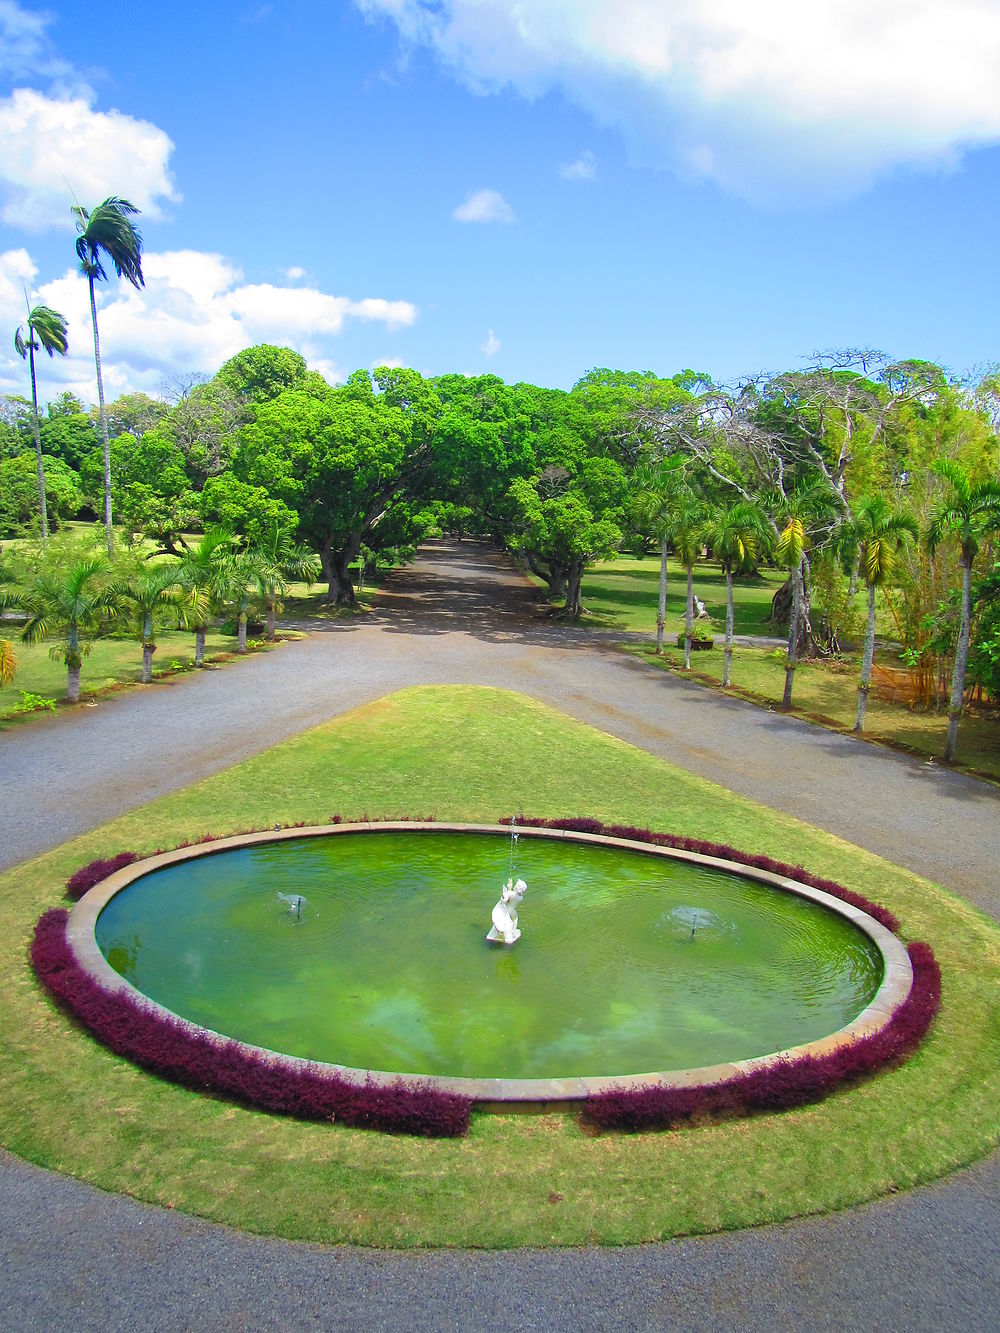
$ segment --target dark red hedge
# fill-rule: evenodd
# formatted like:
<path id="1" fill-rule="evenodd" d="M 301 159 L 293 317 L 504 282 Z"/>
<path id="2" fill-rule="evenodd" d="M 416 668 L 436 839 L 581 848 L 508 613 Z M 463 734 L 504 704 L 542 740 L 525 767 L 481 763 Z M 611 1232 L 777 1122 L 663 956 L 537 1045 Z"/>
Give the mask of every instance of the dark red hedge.
<path id="1" fill-rule="evenodd" d="M 67 882 L 65 891 L 66 897 L 74 901 L 79 900 L 85 892 L 117 870 L 136 861 L 140 854 L 132 851 L 124 851 L 110 858 L 100 858 L 93 860 L 76 871 Z"/>
<path id="2" fill-rule="evenodd" d="M 547 820 L 518 814 L 515 821 L 522 827 L 532 827 L 617 837 L 726 859 L 793 879 L 828 893 L 866 912 L 892 932 L 899 929 L 899 920 L 892 912 L 835 882 L 812 874 L 800 866 L 793 866 L 762 854 L 748 853 L 725 844 L 657 832 L 629 825 L 606 825 L 596 819 L 573 817 Z M 500 821 L 509 825 L 512 817 L 506 816 Z"/>
<path id="3" fill-rule="evenodd" d="M 898 1063 L 919 1044 L 937 1013 L 941 997 L 941 973 L 929 944 L 917 942 L 907 946 L 915 978 L 909 995 L 880 1033 L 858 1039 L 829 1055 L 782 1060 L 717 1084 L 681 1088 L 649 1087 L 640 1089 L 616 1088 L 588 1097 L 583 1116 L 598 1128 L 634 1131 L 669 1128 L 692 1120 L 788 1109 L 821 1099 L 841 1085 L 863 1078 L 886 1066 Z"/>
<path id="4" fill-rule="evenodd" d="M 217 1094 L 268 1111 L 304 1119 L 339 1121 L 349 1125 L 430 1136 L 460 1136 L 467 1131 L 472 1100 L 425 1085 L 421 1087 L 354 1085 L 313 1065 L 296 1070 L 281 1068 L 230 1041 L 221 1044 L 156 1011 L 127 993 L 105 990 L 78 963 L 66 939 L 67 909 L 51 909 L 38 920 L 31 948 L 31 962 L 38 977 L 55 999 L 111 1050 L 158 1075 L 198 1091 Z"/>

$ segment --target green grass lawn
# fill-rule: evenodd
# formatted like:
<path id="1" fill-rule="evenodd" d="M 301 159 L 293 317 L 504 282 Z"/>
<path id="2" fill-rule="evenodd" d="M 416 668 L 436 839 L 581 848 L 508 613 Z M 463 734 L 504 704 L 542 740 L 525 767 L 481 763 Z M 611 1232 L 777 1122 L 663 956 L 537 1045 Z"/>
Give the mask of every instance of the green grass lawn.
<path id="1" fill-rule="evenodd" d="M 0 1143 L 14 1153 L 98 1185 L 258 1232 L 320 1242 L 407 1247 L 620 1244 L 759 1224 L 847 1206 L 932 1179 L 988 1152 L 1000 1141 L 1000 1032 L 996 999 L 1000 973 L 1000 927 L 964 902 L 913 874 L 783 815 L 773 813 L 522 697 L 498 690 L 441 687 L 408 690 L 347 715 L 0 875 L 0 974 L 5 1012 L 0 1034 Z M 944 1004 L 928 1040 L 907 1064 L 814 1106 L 781 1114 L 662 1133 L 590 1136 L 572 1113 L 537 1116 L 475 1114 L 466 1140 L 427 1141 L 277 1118 L 173 1087 L 112 1056 L 56 1010 L 39 990 L 26 962 L 31 931 L 41 911 L 59 902 L 67 873 L 93 857 L 131 847 L 144 852 L 210 831 L 218 834 L 285 821 L 325 822 L 332 814 L 491 820 L 516 810 L 548 816 L 585 814 L 710 838 L 772 855 L 849 884 L 898 913 L 904 938 L 929 940 L 944 971 Z"/>
<path id="2" fill-rule="evenodd" d="M 588 569 L 583 582 L 583 598 L 588 624 L 631 632 L 655 634 L 659 592 L 660 557 L 622 557 L 601 562 Z M 734 620 L 736 634 L 779 636 L 782 632 L 769 622 L 771 598 L 785 580 L 784 571 L 766 570 L 752 579 L 738 580 L 734 586 Z M 724 626 L 726 601 L 726 578 L 717 564 L 706 561 L 695 566 L 693 587 L 713 619 Z M 686 571 L 676 560 L 668 559 L 667 632 L 683 623 L 686 603 Z"/>

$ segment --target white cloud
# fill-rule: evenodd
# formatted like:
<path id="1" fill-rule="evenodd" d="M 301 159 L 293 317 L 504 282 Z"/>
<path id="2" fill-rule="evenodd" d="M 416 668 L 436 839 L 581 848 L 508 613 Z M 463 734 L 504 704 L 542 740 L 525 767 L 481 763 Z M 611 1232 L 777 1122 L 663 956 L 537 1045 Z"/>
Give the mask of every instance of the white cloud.
<path id="1" fill-rule="evenodd" d="M 874 5 L 868 0 L 770 0 L 762 4 L 737 4 L 730 0 L 462 0 L 354 0 L 363 13 L 391 18 L 407 41 L 429 45 L 458 77 L 482 94 L 511 88 L 530 98 L 558 88 L 602 122 L 621 128 L 637 160 L 652 162 L 751 197 L 780 198 L 784 192 L 801 188 L 815 197 L 857 190 L 898 166 L 952 166 L 966 148 L 1000 141 L 1000 5 L 994 0 L 887 0 Z"/>
<path id="2" fill-rule="evenodd" d="M 167 165 L 174 146 L 165 132 L 149 122 L 137 120 L 114 110 L 107 112 L 93 110 L 93 94 L 54 99 L 32 89 L 20 88 L 0 101 L 0 220 L 30 231 L 54 226 L 71 229 L 72 189 L 86 207 L 92 207 L 109 193 L 108 182 L 114 182 L 113 192 L 132 201 L 146 216 L 159 217 L 161 201 L 179 200 Z"/>
<path id="3" fill-rule="evenodd" d="M 493 329 L 489 329 L 486 342 L 481 346 L 484 353 L 488 358 L 493 356 L 501 349 L 501 343 L 495 336 Z"/>
<path id="4" fill-rule="evenodd" d="M 306 271 L 303 267 L 295 265 L 280 270 L 287 279 L 291 281 L 296 281 L 300 280 L 306 276 Z"/>
<path id="5" fill-rule="evenodd" d="M 500 192 L 489 188 L 484 188 L 470 194 L 462 204 L 455 208 L 453 216 L 457 221 L 480 223 L 502 222 L 507 223 L 514 221 L 513 210 Z"/>
<path id="6" fill-rule="evenodd" d="M 75 79 L 75 73 L 72 66 L 53 52 L 45 30 L 52 21 L 52 15 L 46 12 L 26 10 L 12 0 L 0 0 L 0 74 L 15 79 L 41 76 L 62 82 Z"/>
<path id="7" fill-rule="evenodd" d="M 559 169 L 559 175 L 562 179 L 589 182 L 595 180 L 597 172 L 595 155 L 589 150 L 584 150 L 578 159 L 571 163 L 561 165 Z"/>
<path id="8" fill-rule="evenodd" d="M 417 307 L 406 301 L 335 296 L 311 287 L 245 283 L 240 268 L 223 255 L 191 251 L 146 253 L 143 264 L 146 286 L 140 291 L 118 280 L 98 287 L 99 320 L 106 395 L 112 397 L 127 390 L 157 391 L 164 378 L 194 372 L 214 373 L 224 361 L 245 347 L 264 341 L 295 347 L 327 378 L 342 379 L 345 372 L 330 356 L 330 343 L 353 321 L 377 323 L 389 331 L 411 326 L 417 318 Z M 30 284 L 37 270 L 27 250 L 19 249 L 0 254 L 0 328 L 14 328 L 24 317 L 23 283 L 27 283 L 33 304 L 40 299 L 65 315 L 69 326 L 69 356 L 45 363 L 41 393 L 44 400 L 67 387 L 89 402 L 96 398 L 88 286 L 74 268 L 32 293 Z M 8 342 L 0 343 L 0 393 L 25 393 L 24 367 Z"/>
<path id="9" fill-rule="evenodd" d="M 373 371 L 381 367 L 394 368 L 403 368 L 407 363 L 403 358 L 396 356 L 375 358 L 370 364 L 370 369 Z"/>

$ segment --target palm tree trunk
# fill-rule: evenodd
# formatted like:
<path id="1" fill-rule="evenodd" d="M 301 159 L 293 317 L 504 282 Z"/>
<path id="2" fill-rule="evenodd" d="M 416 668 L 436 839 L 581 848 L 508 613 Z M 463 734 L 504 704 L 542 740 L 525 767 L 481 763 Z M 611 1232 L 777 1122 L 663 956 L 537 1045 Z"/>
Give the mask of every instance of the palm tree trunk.
<path id="1" fill-rule="evenodd" d="M 79 700 L 81 667 L 79 663 L 68 666 L 68 677 L 67 694 L 68 702 L 76 704 Z"/>
<path id="2" fill-rule="evenodd" d="M 867 701 L 872 673 L 875 632 L 875 607 L 876 587 L 874 583 L 869 585 L 868 611 L 860 682 L 858 692 L 858 700 L 856 720 L 854 730 L 860 733 L 864 729 Z"/>
<path id="3" fill-rule="evenodd" d="M 143 626 L 141 683 L 147 684 L 151 682 L 152 668 L 152 656 L 155 651 L 155 644 L 151 643 L 152 625 L 152 614 L 147 611 Z"/>
<path id="4" fill-rule="evenodd" d="M 792 614 L 791 612 L 785 679 L 782 706 L 786 708 L 791 707 L 793 682 L 797 661 L 798 637 L 803 593 L 801 562 L 791 571 L 792 589 Z"/>
<path id="5" fill-rule="evenodd" d="M 731 682 L 731 667 L 734 618 L 732 569 L 731 563 L 726 561 L 727 603 L 724 656 L 723 687 L 728 688 Z"/>
<path id="6" fill-rule="evenodd" d="M 690 669 L 690 664 L 693 622 L 693 564 L 687 564 L 687 594 L 685 618 L 685 656 L 684 665 L 685 669 Z"/>
<path id="7" fill-rule="evenodd" d="M 656 646 L 656 655 L 662 655 L 666 613 L 667 585 L 667 556 L 668 540 L 665 535 L 661 541 L 661 551 Z"/>
<path id="8" fill-rule="evenodd" d="M 112 521 L 110 448 L 109 444 L 103 386 L 101 360 L 94 283 L 93 274 L 88 274 L 93 329 L 101 431 L 103 450 L 104 476 L 104 517 L 108 555 L 113 558 L 114 539 Z"/>
<path id="9" fill-rule="evenodd" d="M 239 613 L 238 622 L 238 651 L 244 654 L 247 650 L 247 616 L 245 611 Z"/>
<path id="10" fill-rule="evenodd" d="M 268 640 L 273 641 L 276 637 L 276 617 L 275 600 L 273 596 L 269 596 L 267 602 L 267 636 Z"/>
<path id="11" fill-rule="evenodd" d="M 952 762 L 956 754 L 959 722 L 963 711 L 964 683 L 969 653 L 971 610 L 971 576 L 972 558 L 962 560 L 963 577 L 960 631 L 956 650 L 948 715 L 949 720 L 944 755 L 945 762 Z"/>
<path id="12" fill-rule="evenodd" d="M 34 359 L 34 337 L 33 330 L 29 328 L 29 358 L 32 392 L 33 417 L 32 421 L 37 465 L 37 473 L 40 501 L 41 523 L 43 547 L 47 544 L 48 534 L 46 496 L 43 463 L 40 441 L 40 434 L 37 401 L 36 382 Z"/>
<path id="13" fill-rule="evenodd" d="M 204 667 L 205 653 L 206 627 L 202 626 L 196 628 L 195 633 L 195 656 L 194 663 L 196 667 Z"/>

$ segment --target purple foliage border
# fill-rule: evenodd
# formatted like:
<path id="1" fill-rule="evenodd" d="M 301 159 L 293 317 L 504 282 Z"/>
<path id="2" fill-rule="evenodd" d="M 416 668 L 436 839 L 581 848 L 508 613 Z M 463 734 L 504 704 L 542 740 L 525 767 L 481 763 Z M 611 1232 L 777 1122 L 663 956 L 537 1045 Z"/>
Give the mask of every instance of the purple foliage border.
<path id="1" fill-rule="evenodd" d="M 38 920 L 31 947 L 31 960 L 35 973 L 51 995 L 100 1041 L 119 1055 L 160 1076 L 194 1090 L 221 1095 L 253 1107 L 306 1120 L 331 1121 L 392 1132 L 447 1137 L 462 1136 L 468 1129 L 471 1099 L 431 1086 L 378 1085 L 369 1080 L 358 1084 L 310 1064 L 292 1070 L 234 1041 L 221 1040 L 153 1009 L 128 992 L 106 990 L 79 963 L 66 936 L 68 909 L 52 908 Z"/>
<path id="2" fill-rule="evenodd" d="M 921 1043 L 941 1005 L 941 973 L 930 945 L 917 941 L 906 946 L 914 976 L 908 996 L 878 1032 L 852 1040 L 824 1055 L 781 1058 L 717 1082 L 678 1087 L 669 1085 L 619 1086 L 588 1096 L 582 1115 L 595 1128 L 633 1131 L 670 1128 L 688 1122 L 788 1109 L 820 1100 L 839 1088 L 902 1061 Z M 517 821 L 523 827 L 558 830 L 619 838 L 720 858 L 787 877 L 823 891 L 861 909 L 895 933 L 900 922 L 892 912 L 837 883 L 764 855 L 750 854 L 724 844 L 583 818 L 542 819 L 521 815 Z"/>
<path id="3" fill-rule="evenodd" d="M 223 1041 L 146 1006 L 129 992 L 105 990 L 78 962 L 66 938 L 67 910 L 51 908 L 38 922 L 30 954 L 36 974 L 55 999 L 110 1049 L 157 1074 L 196 1090 L 219 1094 L 261 1109 L 311 1120 L 339 1120 L 346 1124 L 432 1136 L 457 1136 L 467 1132 L 472 1099 L 428 1085 L 355 1083 L 310 1064 L 291 1070 L 236 1042 Z M 779 1059 L 721 1081 L 683 1086 L 614 1087 L 588 1096 L 582 1114 L 595 1128 L 631 1131 L 672 1127 L 686 1122 L 786 1109 L 822 1099 L 836 1089 L 901 1061 L 919 1045 L 941 1006 L 941 973 L 929 944 L 918 941 L 907 946 L 914 978 L 909 995 L 879 1032 L 855 1039 L 823 1055 Z M 828 893 L 864 911 L 894 933 L 900 926 L 894 913 L 837 883 L 762 854 L 748 853 L 725 844 L 578 817 L 546 819 L 518 815 L 520 826 L 618 838 L 724 859 L 787 877 Z M 138 853 L 128 851 L 81 866 L 66 884 L 67 897 L 75 899 L 116 870 L 138 859 Z M 340 825 L 342 817 L 334 814 L 328 822 Z M 195 844 L 215 840 L 206 833 Z"/>

